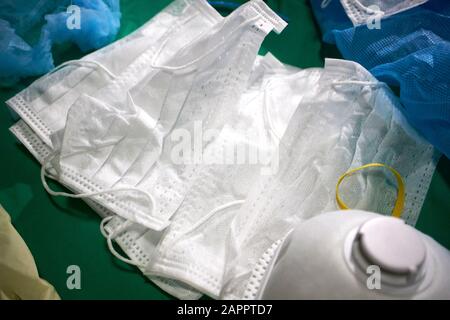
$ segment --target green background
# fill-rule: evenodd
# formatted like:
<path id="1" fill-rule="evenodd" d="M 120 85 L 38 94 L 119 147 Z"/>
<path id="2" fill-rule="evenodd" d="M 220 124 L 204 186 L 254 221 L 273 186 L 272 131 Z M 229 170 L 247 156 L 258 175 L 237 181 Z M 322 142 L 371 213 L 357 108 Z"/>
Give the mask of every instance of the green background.
<path id="1" fill-rule="evenodd" d="M 35 259 L 41 276 L 53 284 L 63 299 L 167 299 L 172 298 L 153 285 L 134 268 L 118 261 L 111 255 L 99 230 L 100 218 L 81 200 L 49 196 L 42 187 L 39 176 L 40 166 L 8 130 L 14 122 L 4 102 L 0 112 L 0 131 L 2 172 L 0 176 L 0 203 L 10 213 L 14 225 L 28 245 Z M 304 68 L 322 66 L 324 57 L 340 57 L 335 48 L 322 46 L 320 39 L 320 35 L 306 0 L 269 1 L 268 4 L 275 10 L 289 17 L 289 25 L 281 35 L 270 34 L 264 42 L 261 54 L 270 51 L 283 62 Z M 450 249 L 450 161 L 443 157 L 439 163 L 417 225 L 418 229 L 430 235 L 443 245 Z M 124 37 L 141 25 L 171 2 L 167 0 L 133 0 L 121 2 L 122 17 L 119 37 Z M 83 54 L 71 44 L 54 48 L 55 66 L 66 60 L 80 58 Z M 81 290 L 68 290 L 66 286 L 66 268 L 73 264 L 81 267 Z M 34 79 L 27 79 L 10 89 L 1 89 L 0 100 L 5 101 L 27 86 Z"/>

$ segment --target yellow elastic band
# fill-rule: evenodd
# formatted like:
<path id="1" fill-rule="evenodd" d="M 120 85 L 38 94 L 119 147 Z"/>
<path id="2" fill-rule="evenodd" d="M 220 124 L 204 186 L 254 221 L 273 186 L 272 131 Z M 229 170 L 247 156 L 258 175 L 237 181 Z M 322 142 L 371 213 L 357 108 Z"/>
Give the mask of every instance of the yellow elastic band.
<path id="1" fill-rule="evenodd" d="M 405 198 L 405 188 L 403 180 L 400 174 L 393 168 L 387 165 L 379 163 L 370 163 L 350 170 L 341 176 L 338 180 L 336 187 L 336 200 L 338 205 L 340 209 L 345 210 L 350 209 L 341 199 L 339 195 L 339 187 L 342 181 L 348 176 L 356 172 L 367 168 L 374 167 L 384 167 L 388 169 L 393 173 L 396 178 L 398 187 L 397 198 L 395 205 L 392 212 L 392 216 L 400 218 L 403 210 Z"/>

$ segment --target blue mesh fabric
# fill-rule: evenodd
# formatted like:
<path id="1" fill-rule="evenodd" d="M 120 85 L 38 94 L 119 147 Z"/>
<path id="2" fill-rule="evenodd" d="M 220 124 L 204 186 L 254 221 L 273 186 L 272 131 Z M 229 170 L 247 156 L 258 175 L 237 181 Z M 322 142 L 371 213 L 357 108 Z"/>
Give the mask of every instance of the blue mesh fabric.
<path id="1" fill-rule="evenodd" d="M 353 27 L 351 20 L 347 16 L 339 0 L 311 0 L 310 3 L 316 19 L 321 30 L 323 37 L 323 41 L 334 44 L 333 30 L 342 30 Z"/>
<path id="2" fill-rule="evenodd" d="M 400 89 L 400 98 L 405 108 L 404 112 L 411 123 L 420 130 L 422 134 L 442 152 L 450 159 L 450 42 L 444 42 L 424 48 L 399 59 L 392 63 L 380 65 L 371 69 L 372 73 L 379 79 L 387 83 L 399 85 Z"/>
<path id="3" fill-rule="evenodd" d="M 325 30 L 324 40 L 336 44 L 339 50 L 345 59 L 356 61 L 366 68 L 381 81 L 400 87 L 400 99 L 404 107 L 403 111 L 410 122 L 433 144 L 448 157 L 450 157 L 450 1 L 431 0 L 426 4 L 382 20 L 380 29 L 370 29 L 364 26 L 344 28 L 342 24 L 337 23 L 333 26 L 331 22 L 337 19 L 332 17 L 329 24 L 319 20 L 322 30 Z M 326 19 L 323 14 L 317 12 L 317 5 L 312 5 L 317 19 Z M 338 10 L 345 14 L 342 5 Z M 334 12 L 333 17 L 340 16 Z M 338 4 L 340 1 L 331 1 Z M 320 1 L 310 0 L 314 3 Z"/>

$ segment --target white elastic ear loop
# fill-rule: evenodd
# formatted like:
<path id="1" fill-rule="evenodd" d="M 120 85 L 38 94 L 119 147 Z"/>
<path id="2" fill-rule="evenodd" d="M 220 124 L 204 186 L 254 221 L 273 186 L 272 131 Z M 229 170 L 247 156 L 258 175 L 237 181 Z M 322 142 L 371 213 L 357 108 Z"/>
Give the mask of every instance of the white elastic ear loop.
<path id="1" fill-rule="evenodd" d="M 183 234 L 186 235 L 191 233 L 194 231 L 202 225 L 218 212 L 219 212 L 228 208 L 242 204 L 246 201 L 242 199 L 243 200 L 236 200 L 217 207 L 212 210 L 195 224 L 187 231 Z"/>
<path id="2" fill-rule="evenodd" d="M 138 112 L 138 108 L 134 101 L 134 100 L 130 92 L 131 91 L 127 91 L 127 97 L 133 108 L 134 113 L 137 113 Z"/>
<path id="3" fill-rule="evenodd" d="M 137 263 L 130 259 L 124 257 L 115 250 L 112 240 L 128 229 L 133 224 L 131 221 L 127 220 L 120 226 L 114 231 L 110 233 L 107 232 L 105 227 L 108 222 L 112 220 L 116 216 L 108 216 L 101 220 L 100 226 L 100 230 L 103 236 L 106 238 L 107 242 L 108 248 L 113 255 L 118 259 L 128 264 L 136 266 L 141 268 L 145 268 L 145 266 L 141 264 Z"/>
<path id="4" fill-rule="evenodd" d="M 321 4 L 321 8 L 324 9 L 330 4 L 332 0 L 322 0 Z"/>
<path id="5" fill-rule="evenodd" d="M 354 0 L 355 5 L 360 9 L 366 12 L 366 13 L 373 14 L 384 14 L 384 12 L 380 10 L 374 10 L 369 8 L 365 6 L 358 0 Z"/>
<path id="6" fill-rule="evenodd" d="M 107 216 L 101 220 L 100 227 L 101 234 L 106 238 L 108 237 L 108 232 L 107 232 L 105 227 L 107 223 L 111 221 L 115 216 L 116 215 L 111 215 Z"/>
<path id="7" fill-rule="evenodd" d="M 99 62 L 98 61 L 90 60 L 70 60 L 61 64 L 49 72 L 49 74 L 50 74 L 62 68 L 69 65 L 78 65 L 92 67 L 92 66 L 97 67 L 101 69 L 113 79 L 117 79 L 118 77 L 105 66 Z"/>
<path id="8" fill-rule="evenodd" d="M 98 195 L 111 193 L 115 192 L 134 191 L 138 192 L 144 195 L 148 199 L 153 209 L 155 206 L 155 202 L 152 196 L 148 193 L 140 189 L 128 187 L 126 188 L 108 189 L 96 192 L 75 194 L 72 194 L 64 192 L 57 192 L 51 189 L 48 185 L 46 179 L 47 174 L 46 173 L 46 167 L 49 162 L 59 153 L 55 152 L 45 159 L 41 167 L 40 177 L 42 184 L 44 188 L 50 195 L 57 196 L 62 196 L 72 198 L 89 198 Z M 49 177 L 54 178 L 53 175 Z"/>
<path id="9" fill-rule="evenodd" d="M 222 39 L 221 41 L 206 52 L 199 57 L 194 59 L 189 62 L 182 65 L 177 66 L 157 65 L 155 62 L 159 57 L 164 47 L 170 39 L 166 39 L 158 50 L 153 59 L 151 63 L 151 67 L 155 69 L 160 69 L 164 70 L 173 71 L 184 69 L 200 61 L 208 56 L 216 50 L 221 46 L 227 42 L 226 39 Z M 260 19 L 259 15 L 251 18 L 247 19 L 243 22 L 237 27 L 228 34 L 231 35 L 241 28 L 241 27 L 251 23 L 259 19 Z"/>

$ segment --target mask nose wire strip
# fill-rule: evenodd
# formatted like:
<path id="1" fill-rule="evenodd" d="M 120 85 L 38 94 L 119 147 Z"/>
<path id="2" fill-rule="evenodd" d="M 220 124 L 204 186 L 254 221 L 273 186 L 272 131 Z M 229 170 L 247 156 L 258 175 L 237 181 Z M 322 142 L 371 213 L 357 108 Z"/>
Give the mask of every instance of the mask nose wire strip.
<path id="1" fill-rule="evenodd" d="M 134 188 L 126 188 L 108 189 L 96 192 L 75 194 L 72 194 L 64 192 L 57 192 L 51 189 L 48 185 L 46 179 L 47 173 L 46 175 L 46 170 L 47 164 L 59 153 L 54 153 L 45 159 L 42 165 L 40 175 L 42 184 L 44 188 L 50 195 L 57 196 L 62 196 L 72 198 L 89 198 L 98 195 L 106 194 L 116 192 L 122 192 L 129 191 L 138 192 L 144 195 L 148 199 L 151 204 L 151 207 L 154 208 L 155 206 L 155 202 L 152 196 L 147 192 L 140 189 Z"/>
<path id="2" fill-rule="evenodd" d="M 137 263 L 130 259 L 124 257 L 115 250 L 112 240 L 127 230 L 133 223 L 127 220 L 115 230 L 109 234 L 106 230 L 106 224 L 116 216 L 108 216 L 101 220 L 100 229 L 102 234 L 106 239 L 108 248 L 113 255 L 118 259 L 128 264 L 136 266 L 141 268 L 145 268 L 145 265 Z"/>
<path id="3" fill-rule="evenodd" d="M 332 82 L 332 85 L 335 86 L 350 84 L 360 85 L 365 86 L 369 86 L 374 87 L 383 86 L 384 84 L 383 82 L 373 81 L 365 81 L 347 80 L 343 80 L 339 81 L 336 81 Z"/>
<path id="4" fill-rule="evenodd" d="M 167 42 L 167 38 L 158 50 L 151 63 L 151 67 L 155 69 L 161 69 L 170 71 L 174 71 L 184 69 L 200 61 L 208 56 L 216 50 L 221 46 L 227 42 L 226 39 L 223 39 L 218 43 L 206 52 L 200 56 L 188 62 L 183 65 L 176 66 L 158 65 L 156 64 L 156 60 L 158 59 L 160 54 Z M 257 16 L 247 19 L 229 33 L 228 37 L 233 34 L 242 27 L 246 25 L 254 22 L 260 18 L 260 16 Z"/>
<path id="5" fill-rule="evenodd" d="M 92 66 L 100 68 L 102 70 L 107 74 L 113 79 L 117 79 L 119 77 L 116 75 L 100 62 L 92 60 L 70 60 L 61 64 L 55 68 L 51 71 L 48 73 L 50 74 L 67 66 L 72 65 L 79 65 L 83 66 L 92 67 Z"/>
<path id="6" fill-rule="evenodd" d="M 349 208 L 342 200 L 339 195 L 339 188 L 341 183 L 347 176 L 351 175 L 356 172 L 367 168 L 376 167 L 381 167 L 389 169 L 394 175 L 397 181 L 397 185 L 398 189 L 397 194 L 397 198 L 392 212 L 392 216 L 400 218 L 403 210 L 405 199 L 405 186 L 402 178 L 399 172 L 393 168 L 387 165 L 380 163 L 370 163 L 365 165 L 352 169 L 348 171 L 341 176 L 340 176 L 336 185 L 336 200 L 338 207 L 342 210 L 348 210 Z"/>

